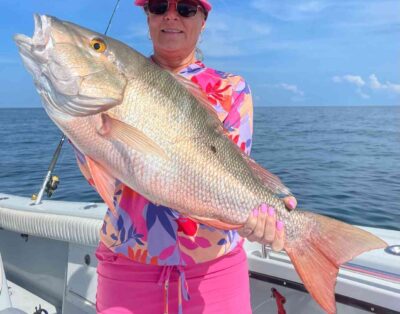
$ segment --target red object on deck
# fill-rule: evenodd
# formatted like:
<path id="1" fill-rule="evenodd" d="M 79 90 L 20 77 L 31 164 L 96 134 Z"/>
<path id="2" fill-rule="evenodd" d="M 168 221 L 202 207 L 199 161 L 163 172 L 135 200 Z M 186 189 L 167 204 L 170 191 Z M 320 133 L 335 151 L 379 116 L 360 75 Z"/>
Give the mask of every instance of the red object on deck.
<path id="1" fill-rule="evenodd" d="M 272 297 L 274 297 L 276 301 L 278 311 L 277 314 L 286 314 L 285 308 L 284 307 L 285 301 L 286 303 L 286 298 L 282 295 L 274 288 L 271 289 L 272 293 Z"/>

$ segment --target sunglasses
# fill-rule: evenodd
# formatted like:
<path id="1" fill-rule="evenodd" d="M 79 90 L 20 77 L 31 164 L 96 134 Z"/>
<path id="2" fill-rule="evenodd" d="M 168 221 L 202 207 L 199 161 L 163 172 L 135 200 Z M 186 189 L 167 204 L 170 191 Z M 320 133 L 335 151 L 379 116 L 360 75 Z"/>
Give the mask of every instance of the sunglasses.
<path id="1" fill-rule="evenodd" d="M 175 2 L 176 10 L 180 16 L 187 18 L 192 17 L 196 15 L 199 8 L 202 9 L 202 7 L 197 1 L 191 0 L 182 0 Z M 165 14 L 168 10 L 170 4 L 168 0 L 149 0 L 145 8 L 149 12 L 156 15 L 161 15 Z"/>

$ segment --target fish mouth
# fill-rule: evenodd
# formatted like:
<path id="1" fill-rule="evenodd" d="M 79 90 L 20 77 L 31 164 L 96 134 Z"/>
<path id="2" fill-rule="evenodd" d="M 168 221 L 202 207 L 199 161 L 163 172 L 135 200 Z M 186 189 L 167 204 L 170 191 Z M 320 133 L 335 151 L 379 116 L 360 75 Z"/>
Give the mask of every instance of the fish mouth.
<path id="1" fill-rule="evenodd" d="M 74 116 L 86 116 L 95 114 L 99 112 L 104 111 L 114 106 L 121 101 L 111 98 L 101 98 L 85 96 L 79 94 L 80 87 L 82 79 L 79 75 L 74 74 L 67 67 L 62 64 L 54 51 L 56 43 L 52 36 L 52 27 L 62 24 L 62 22 L 50 16 L 34 14 L 34 32 L 32 37 L 21 34 L 14 35 L 14 40 L 19 50 L 23 62 L 27 70 L 32 74 L 35 85 L 38 92 L 41 96 L 45 109 L 50 113 L 65 113 Z"/>
<path id="2" fill-rule="evenodd" d="M 34 14 L 34 27 L 35 25 L 34 32 L 32 38 L 22 34 L 15 35 L 14 39 L 19 47 L 20 49 L 28 51 L 31 50 L 32 45 L 36 48 L 45 48 L 49 41 L 50 35 L 49 30 L 51 26 L 51 18 L 47 16 L 43 15 Z"/>
<path id="3" fill-rule="evenodd" d="M 18 34 L 14 36 L 14 40 L 18 46 L 20 54 L 27 69 L 35 78 L 40 74 L 40 70 L 37 63 L 44 63 L 48 57 L 48 51 L 47 46 L 50 40 L 50 36 L 51 18 L 45 16 L 41 16 L 37 14 L 34 14 L 34 22 L 35 26 L 34 31 L 32 38 L 27 36 L 23 34 Z"/>

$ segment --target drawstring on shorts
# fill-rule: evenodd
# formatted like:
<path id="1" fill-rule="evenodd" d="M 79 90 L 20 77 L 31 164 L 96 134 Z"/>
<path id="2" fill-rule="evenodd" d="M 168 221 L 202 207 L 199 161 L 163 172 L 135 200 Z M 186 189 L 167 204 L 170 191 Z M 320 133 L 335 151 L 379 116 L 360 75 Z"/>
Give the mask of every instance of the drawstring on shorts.
<path id="1" fill-rule="evenodd" d="M 188 286 L 183 268 L 183 267 L 175 265 L 164 265 L 158 283 L 160 286 L 163 285 L 164 307 L 164 314 L 169 314 L 169 308 L 168 304 L 169 298 L 169 288 L 170 278 L 171 272 L 175 269 L 179 272 L 178 285 L 178 314 L 183 314 L 182 299 L 182 295 L 185 301 L 189 301 L 190 299 L 188 288 Z"/>

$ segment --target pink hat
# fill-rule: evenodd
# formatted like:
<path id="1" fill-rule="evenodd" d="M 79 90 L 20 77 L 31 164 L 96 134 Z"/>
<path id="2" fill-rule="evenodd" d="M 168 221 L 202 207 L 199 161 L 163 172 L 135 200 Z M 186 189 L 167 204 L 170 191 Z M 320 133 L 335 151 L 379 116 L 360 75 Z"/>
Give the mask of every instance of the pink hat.
<path id="1" fill-rule="evenodd" d="M 211 11 L 212 7 L 209 1 L 207 0 L 198 0 L 200 3 L 204 8 L 207 12 Z M 149 1 L 147 0 L 135 0 L 134 3 L 137 6 L 143 6 Z"/>

